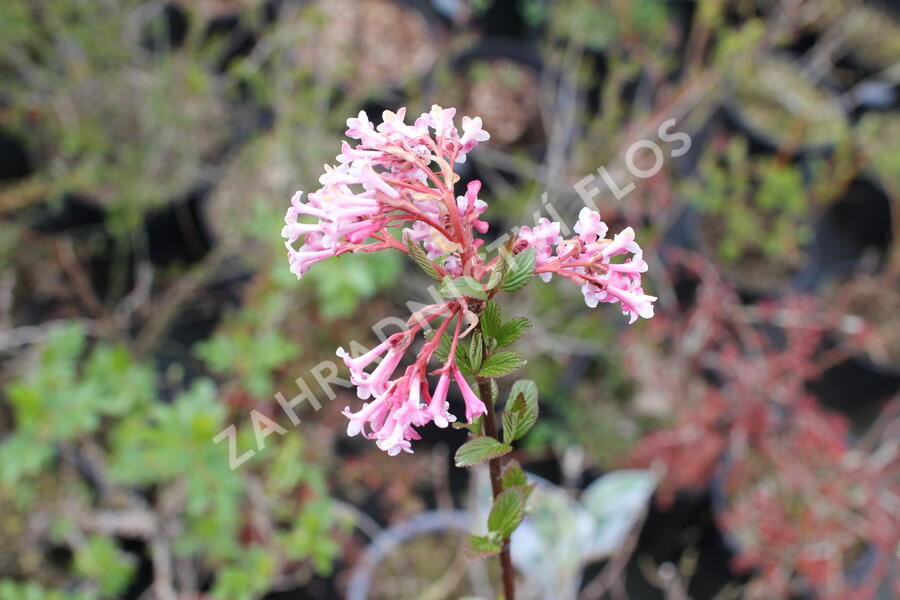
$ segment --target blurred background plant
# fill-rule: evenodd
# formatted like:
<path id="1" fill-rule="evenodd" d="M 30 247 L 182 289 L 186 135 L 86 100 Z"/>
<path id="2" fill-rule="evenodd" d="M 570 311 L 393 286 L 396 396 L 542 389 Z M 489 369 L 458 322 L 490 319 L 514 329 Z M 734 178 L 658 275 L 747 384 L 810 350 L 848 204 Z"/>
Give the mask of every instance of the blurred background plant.
<path id="1" fill-rule="evenodd" d="M 625 333 L 616 320 L 585 309 L 579 290 L 553 284 L 529 286 L 504 312 L 528 316 L 536 325 L 522 337 L 541 400 L 541 421 L 511 456 L 548 487 L 532 499 L 532 542 L 549 545 L 544 517 L 587 502 L 587 486 L 612 469 L 639 466 L 659 481 L 654 501 L 634 496 L 614 549 L 556 561 L 577 598 L 897 598 L 899 385 L 900 381 L 900 142 L 900 12 L 890 1 L 733 0 L 401 0 L 317 1 L 5 0 L 0 9 L 0 600 L 115 598 L 334 598 L 347 596 L 386 533 L 426 524 L 432 536 L 389 554 L 377 598 L 495 597 L 496 575 L 466 563 L 458 530 L 431 515 L 478 509 L 474 482 L 446 459 L 465 431 L 431 430 L 415 455 L 389 461 L 341 433 L 348 390 L 336 386 L 334 400 L 316 384 L 312 369 L 349 338 L 369 347 L 378 337 L 368 324 L 428 302 L 424 275 L 390 255 L 342 257 L 297 282 L 286 269 L 279 231 L 292 192 L 313 190 L 349 116 L 407 105 L 413 115 L 436 102 L 482 118 L 492 138 L 460 165 L 459 191 L 480 178 L 494 235 L 543 215 L 572 225 L 581 206 L 594 203 L 612 228 L 631 225 L 645 229 L 651 291 L 660 298 L 657 318 Z M 302 404 L 295 425 L 273 397 L 302 395 L 301 377 L 322 407 Z M 229 442 L 212 439 L 232 424 L 242 466 L 229 469 Z M 627 153 L 637 139 L 658 144 L 663 166 L 647 177 L 656 160 L 653 150 Z M 629 495 L 622 491 L 590 508 L 606 515 Z M 521 587 L 536 598 L 561 598 L 544 583 Z M 662 133 L 689 133 L 690 146 Z"/>

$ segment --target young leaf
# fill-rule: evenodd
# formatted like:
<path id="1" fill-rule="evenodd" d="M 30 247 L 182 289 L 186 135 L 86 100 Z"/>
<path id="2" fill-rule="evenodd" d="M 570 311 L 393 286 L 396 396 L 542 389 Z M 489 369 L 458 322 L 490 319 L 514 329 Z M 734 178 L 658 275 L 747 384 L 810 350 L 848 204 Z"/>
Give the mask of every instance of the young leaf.
<path id="1" fill-rule="evenodd" d="M 526 362 L 522 356 L 512 351 L 501 351 L 490 356 L 483 362 L 477 374 L 482 377 L 498 377 L 511 373 L 525 364 Z"/>
<path id="2" fill-rule="evenodd" d="M 470 431 L 473 435 L 480 435 L 482 428 L 482 417 L 480 416 L 475 418 L 471 424 L 464 421 L 455 421 L 450 425 L 455 429 L 466 429 Z"/>
<path id="3" fill-rule="evenodd" d="M 505 467 L 502 476 L 503 489 L 528 485 L 528 481 L 524 471 L 518 462 L 514 460 L 510 460 Z"/>
<path id="4" fill-rule="evenodd" d="M 525 330 L 533 326 L 530 320 L 523 317 L 516 317 L 502 325 L 493 337 L 496 339 L 498 347 L 508 346 L 517 340 Z"/>
<path id="5" fill-rule="evenodd" d="M 465 276 L 454 278 L 448 275 L 443 279 L 438 292 L 443 296 L 448 298 L 469 297 L 475 298 L 483 300 L 487 299 L 487 295 L 481 283 L 469 276 Z"/>
<path id="6" fill-rule="evenodd" d="M 511 259 L 507 273 L 500 290 L 507 292 L 511 292 L 516 291 L 526 286 L 531 279 L 535 268 L 535 253 L 534 248 L 528 248 Z"/>
<path id="7" fill-rule="evenodd" d="M 465 550 L 465 556 L 471 560 L 481 559 L 489 557 L 499 553 L 501 549 L 500 543 L 491 539 L 486 536 L 478 536 L 470 534 L 467 539 Z"/>
<path id="8" fill-rule="evenodd" d="M 494 300 L 487 302 L 480 318 L 481 328 L 486 337 L 497 337 L 501 329 L 501 315 L 499 307 Z"/>
<path id="9" fill-rule="evenodd" d="M 409 251 L 409 255 L 422 270 L 431 277 L 437 280 L 441 280 L 440 274 L 432 261 L 428 257 L 424 250 L 416 243 L 409 239 L 407 242 L 407 247 Z"/>
<path id="10" fill-rule="evenodd" d="M 524 396 L 524 399 L 527 404 L 533 404 L 537 407 L 538 395 L 537 385 L 531 380 L 522 379 L 512 384 L 508 398 L 508 403 L 515 401 L 520 394 Z"/>
<path id="11" fill-rule="evenodd" d="M 515 487 L 503 490 L 495 500 L 488 518 L 488 527 L 491 532 L 497 532 L 503 539 L 508 538 L 523 520 L 525 513 L 525 496 L 521 489 Z"/>
<path id="12" fill-rule="evenodd" d="M 511 446 L 502 443 L 491 437 L 477 437 L 460 446 L 455 455 L 455 463 L 457 467 L 465 467 L 474 465 L 496 457 L 502 456 L 508 453 L 512 450 Z"/>
<path id="13" fill-rule="evenodd" d="M 520 420 L 519 413 L 507 410 L 502 414 L 503 442 L 510 445 L 516 438 L 514 436 L 518 429 Z"/>
<path id="14" fill-rule="evenodd" d="M 513 384 L 507 402 L 507 406 L 504 416 L 504 440 L 508 443 L 521 438 L 532 428 L 538 417 L 539 412 L 537 386 L 530 380 L 519 380 Z M 511 419 L 511 424 L 515 426 L 507 433 L 506 427 L 506 413 L 515 413 L 517 417 L 513 423 Z"/>
<path id="15" fill-rule="evenodd" d="M 469 364 L 473 372 L 477 372 L 482 363 L 483 351 L 482 337 L 480 332 L 477 331 L 473 333 L 470 342 L 468 352 Z"/>
<path id="16" fill-rule="evenodd" d="M 468 353 L 464 345 L 458 345 L 455 355 L 455 359 L 457 366 L 462 373 L 466 375 L 474 375 L 475 372 L 470 364 Z M 449 346 L 448 348 L 448 355 L 449 353 Z M 446 358 L 440 360 L 446 360 Z"/>

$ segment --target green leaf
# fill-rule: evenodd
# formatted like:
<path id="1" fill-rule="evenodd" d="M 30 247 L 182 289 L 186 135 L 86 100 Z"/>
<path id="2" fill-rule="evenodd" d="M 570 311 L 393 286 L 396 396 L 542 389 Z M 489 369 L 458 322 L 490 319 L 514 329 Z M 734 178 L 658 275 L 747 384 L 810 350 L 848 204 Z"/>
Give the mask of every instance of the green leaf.
<path id="1" fill-rule="evenodd" d="M 508 538 L 523 520 L 525 513 L 525 496 L 521 489 L 514 487 L 505 490 L 496 498 L 488 518 L 488 527 L 491 532 L 497 532 L 503 539 Z"/>
<path id="2" fill-rule="evenodd" d="M 503 420 L 504 428 L 504 440 L 508 443 L 521 438 L 534 426 L 539 414 L 538 395 L 537 388 L 534 382 L 530 380 L 519 380 L 514 383 L 509 394 Z M 507 422 L 506 413 L 515 413 L 517 418 L 512 422 L 513 428 L 507 433 L 506 428 Z"/>
<path id="3" fill-rule="evenodd" d="M 486 303 L 480 318 L 481 329 L 486 337 L 496 337 L 501 330 L 501 315 L 499 307 L 495 301 L 491 300 Z"/>
<path id="4" fill-rule="evenodd" d="M 441 338 L 438 348 L 435 349 L 435 357 L 441 362 L 446 362 L 449 357 L 449 353 L 452 342 L 452 338 L 448 333 L 444 333 Z M 428 340 L 433 339 L 434 331 L 433 330 L 426 333 L 425 335 Z"/>
<path id="5" fill-rule="evenodd" d="M 441 280 L 441 276 L 434 264 L 428 257 L 424 250 L 416 243 L 409 239 L 407 241 L 407 247 L 409 250 L 409 255 L 422 270 L 431 277 L 437 280 Z"/>
<path id="6" fill-rule="evenodd" d="M 503 472 L 502 477 L 503 488 L 506 489 L 514 487 L 528 486 L 528 481 L 524 471 L 519 463 L 514 460 L 510 460 L 506 465 Z"/>
<path id="7" fill-rule="evenodd" d="M 274 555 L 258 547 L 252 547 L 243 553 L 241 560 L 222 569 L 218 573 L 210 596 L 217 600 L 251 600 L 262 596 L 275 574 L 276 566 L 276 559 Z"/>
<path id="8" fill-rule="evenodd" d="M 517 438 L 513 437 L 518 429 L 520 419 L 518 412 L 509 411 L 505 411 L 502 416 L 503 439 L 504 443 L 510 444 Z"/>
<path id="9" fill-rule="evenodd" d="M 469 353 L 460 346 L 457 349 L 455 356 L 455 360 L 458 368 L 464 375 L 474 375 L 475 371 L 473 370 L 469 361 Z"/>
<path id="10" fill-rule="evenodd" d="M 465 467 L 474 465 L 506 454 L 513 450 L 511 446 L 504 444 L 493 438 L 489 437 L 477 437 L 460 446 L 455 455 L 455 463 L 457 467 Z"/>
<path id="11" fill-rule="evenodd" d="M 472 560 L 481 559 L 498 554 L 501 550 L 501 544 L 485 536 L 478 536 L 470 534 L 467 539 L 465 550 L 466 557 Z"/>
<path id="12" fill-rule="evenodd" d="M 511 387 L 507 402 L 514 402 L 518 396 L 522 395 L 526 404 L 537 406 L 538 396 L 538 391 L 535 382 L 531 380 L 523 379 L 515 382 Z"/>
<path id="13" fill-rule="evenodd" d="M 533 325 L 531 321 L 523 317 L 516 317 L 502 325 L 493 337 L 496 339 L 498 347 L 508 346 L 517 340 L 523 333 L 527 329 L 531 328 Z"/>
<path id="14" fill-rule="evenodd" d="M 480 417 L 475 418 L 471 424 L 464 421 L 455 421 L 450 425 L 455 429 L 467 429 L 475 435 L 480 435 L 482 428 L 482 416 L 478 416 Z"/>
<path id="15" fill-rule="evenodd" d="M 468 352 L 469 364 L 473 372 L 476 372 L 480 367 L 482 363 L 483 351 L 482 337 L 480 332 L 477 331 L 473 333 L 470 342 Z"/>
<path id="16" fill-rule="evenodd" d="M 513 257 L 510 261 L 509 268 L 500 290 L 507 292 L 511 292 L 516 291 L 526 286 L 531 279 L 535 268 L 535 253 L 534 248 L 529 248 Z"/>
<path id="17" fill-rule="evenodd" d="M 487 299 L 487 295 L 481 283 L 469 276 L 463 276 L 455 278 L 449 276 L 445 276 L 439 288 L 439 293 L 444 297 L 450 298 L 469 297 L 475 298 L 483 300 Z"/>
<path id="18" fill-rule="evenodd" d="M 477 374 L 482 377 L 497 377 L 509 374 L 522 366 L 526 363 L 525 359 L 517 353 L 510 351 L 501 351 L 490 356 L 483 362 Z"/>
<path id="19" fill-rule="evenodd" d="M 100 588 L 105 596 L 114 597 L 119 595 L 132 579 L 134 573 L 135 557 L 120 550 L 116 544 L 109 538 L 93 536 L 88 539 L 86 543 L 78 548 L 75 554 L 75 571 L 79 574 L 94 580 L 98 582 Z"/>

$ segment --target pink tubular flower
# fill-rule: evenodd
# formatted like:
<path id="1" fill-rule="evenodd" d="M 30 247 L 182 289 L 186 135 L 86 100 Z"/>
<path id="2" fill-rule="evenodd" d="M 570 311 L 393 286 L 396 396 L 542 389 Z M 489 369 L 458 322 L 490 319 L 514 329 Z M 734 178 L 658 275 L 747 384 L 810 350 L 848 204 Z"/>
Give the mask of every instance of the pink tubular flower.
<path id="1" fill-rule="evenodd" d="M 351 371 L 351 380 L 357 387 L 357 394 L 364 399 L 374 395 L 374 400 L 355 412 L 346 407 L 342 413 L 349 419 L 348 435 L 362 434 L 366 438 L 375 440 L 378 447 L 391 455 L 412 451 L 411 441 L 420 438 L 416 428 L 432 423 L 444 429 L 458 418 L 449 411 L 448 396 L 451 380 L 456 382 L 465 403 L 466 420 L 470 423 L 478 416 L 486 413 L 486 406 L 473 392 L 455 363 L 455 349 L 462 331 L 464 303 L 455 300 L 442 304 L 434 305 L 423 311 L 425 321 L 446 317 L 437 330 L 437 335 L 426 343 L 415 361 L 396 379 L 388 381 L 410 341 L 422 328 L 422 323 L 416 323 L 407 331 L 393 336 L 372 350 L 356 358 L 352 358 L 340 347 L 337 352 Z M 425 375 L 427 364 L 434 354 L 443 334 L 455 319 L 456 324 L 450 353 L 443 367 L 438 370 L 440 376 L 432 395 Z M 383 361 L 368 376 L 363 370 L 386 351 Z"/>
<path id="2" fill-rule="evenodd" d="M 466 421 L 471 424 L 478 416 L 486 414 L 487 410 L 485 404 L 474 394 L 461 372 L 454 365 L 453 370 L 453 377 L 459 387 L 465 402 Z"/>
<path id="3" fill-rule="evenodd" d="M 526 226 L 520 227 L 518 233 L 521 241 L 527 242 L 527 246 L 535 249 L 535 264 L 537 268 L 546 265 L 551 261 L 554 251 L 553 247 L 562 241 L 560 233 L 561 224 L 557 222 L 552 222 L 542 217 L 534 228 Z M 544 282 L 550 281 L 553 272 L 545 271 L 538 274 Z"/>
<path id="4" fill-rule="evenodd" d="M 449 403 L 446 399 L 449 388 L 450 378 L 449 373 L 445 372 L 441 374 L 435 390 L 428 403 L 427 412 L 432 421 L 440 428 L 446 428 L 448 424 L 455 421 L 456 417 L 448 412 L 449 407 Z"/>
<path id="5" fill-rule="evenodd" d="M 520 231 L 520 241 L 516 248 L 519 252 L 529 247 L 535 247 L 535 272 L 546 281 L 553 272 L 581 285 L 586 305 L 592 308 L 601 303 L 620 303 L 623 314 L 629 316 L 629 322 L 634 323 L 638 317 L 652 318 L 654 314 L 653 302 L 658 298 L 644 293 L 641 285 L 641 274 L 649 270 L 641 249 L 635 240 L 635 231 L 629 226 L 616 235 L 612 240 L 605 238 L 608 228 L 598 213 L 587 208 L 583 208 L 574 229 L 578 235 L 571 239 L 560 241 L 558 234 L 560 224 L 550 222 L 545 219 L 533 230 L 522 227 Z M 625 254 L 632 254 L 627 260 L 612 262 Z M 554 255 L 551 244 L 557 244 Z M 555 229 L 557 236 L 551 235 Z"/>
<path id="6" fill-rule="evenodd" d="M 351 382 L 357 386 L 357 394 L 359 398 L 365 399 L 373 395 L 378 395 L 382 394 L 386 391 L 390 377 L 399 364 L 403 356 L 403 351 L 392 348 L 378 366 L 368 375 L 364 372 L 359 372 L 355 373 L 351 370 Z"/>
<path id="7" fill-rule="evenodd" d="M 574 229 L 581 239 L 587 243 L 592 243 L 604 238 L 608 230 L 607 226 L 602 220 L 598 212 L 589 210 L 585 207 L 580 211 L 578 221 L 575 226 Z"/>
<path id="8" fill-rule="evenodd" d="M 461 163 L 465 162 L 467 154 L 472 149 L 478 144 L 490 139 L 490 134 L 482 129 L 482 119 L 476 116 L 473 120 L 465 116 L 462 119 L 463 134 L 460 139 L 461 149 L 455 161 Z"/>

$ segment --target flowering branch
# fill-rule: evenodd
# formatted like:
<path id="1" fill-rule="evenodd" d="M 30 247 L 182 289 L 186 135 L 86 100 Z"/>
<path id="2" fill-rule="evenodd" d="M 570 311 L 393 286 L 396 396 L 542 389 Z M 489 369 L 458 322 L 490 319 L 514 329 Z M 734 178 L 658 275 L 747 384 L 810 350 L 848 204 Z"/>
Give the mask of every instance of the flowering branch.
<path id="1" fill-rule="evenodd" d="M 523 518 L 530 487 L 520 466 L 511 460 L 504 468 L 499 459 L 533 426 L 538 414 L 536 385 L 525 380 L 514 383 L 502 414 L 503 441 L 499 438 L 492 379 L 511 373 L 526 363 L 520 355 L 502 348 L 513 343 L 531 324 L 521 317 L 502 323 L 494 295 L 521 289 L 536 275 L 548 282 L 554 273 L 580 285 L 587 306 L 616 302 L 631 320 L 652 317 L 655 297 L 644 294 L 640 275 L 648 270 L 632 229 L 626 228 L 611 240 L 605 238 L 607 228 L 597 212 L 583 208 L 571 240 L 560 237 L 560 224 L 541 219 L 535 227 L 522 226 L 510 242 L 490 261 L 482 252 L 484 241 L 475 235 L 487 233 L 489 224 L 479 218 L 488 205 L 478 197 L 480 182 L 470 181 L 463 196 L 455 197 L 453 186 L 458 178 L 452 165 L 466 161 L 467 153 L 490 137 L 479 118 L 462 117 L 462 134 L 453 123 L 456 110 L 434 106 L 411 124 L 405 124 L 405 109 L 383 112 L 383 121 L 376 127 L 363 112 L 347 121 L 347 136 L 360 142 L 354 147 L 344 141 L 335 166 L 326 166 L 319 189 L 306 197 L 298 191 L 291 200 L 282 230 L 291 271 L 301 278 L 313 264 L 347 253 L 366 253 L 395 248 L 409 255 L 428 274 L 441 282 L 439 292 L 447 301 L 428 306 L 410 319 L 409 328 L 392 336 L 367 353 L 354 358 L 341 347 L 336 351 L 348 368 L 359 399 L 368 400 L 357 411 L 345 407 L 349 436 L 362 435 L 391 456 L 412 451 L 412 442 L 421 438 L 418 429 L 431 423 L 443 429 L 452 424 L 470 429 L 473 437 L 456 452 L 457 466 L 489 462 L 494 500 L 486 536 L 470 536 L 469 547 L 472 556 L 501 555 L 505 600 L 514 600 L 514 584 L 508 539 Z M 411 363 L 393 378 L 408 350 L 427 324 L 434 331 Z M 465 424 L 451 411 L 448 397 L 451 381 L 456 384 L 465 404 Z M 478 383 L 479 396 L 469 386 L 467 375 Z M 427 376 L 439 375 L 433 393 Z M 429 373 L 429 365 L 434 359 L 442 365 Z"/>

